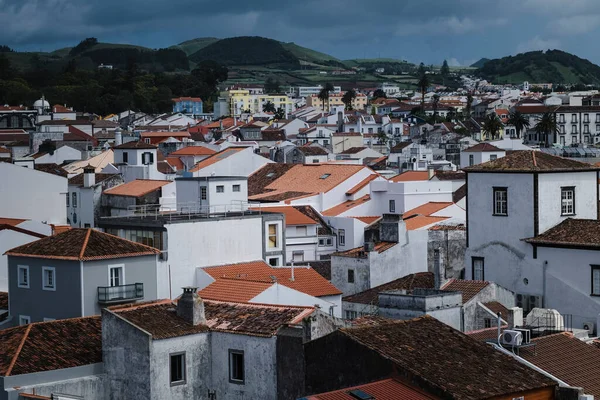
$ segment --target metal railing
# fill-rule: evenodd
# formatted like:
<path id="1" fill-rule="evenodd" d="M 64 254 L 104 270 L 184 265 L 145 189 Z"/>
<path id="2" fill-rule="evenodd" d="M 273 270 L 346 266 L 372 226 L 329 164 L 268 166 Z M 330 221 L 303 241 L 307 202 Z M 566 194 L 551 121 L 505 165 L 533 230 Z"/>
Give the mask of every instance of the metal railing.
<path id="1" fill-rule="evenodd" d="M 115 303 L 132 300 L 143 299 L 144 295 L 143 283 L 137 283 L 133 284 L 107 287 L 98 287 L 98 303 Z"/>

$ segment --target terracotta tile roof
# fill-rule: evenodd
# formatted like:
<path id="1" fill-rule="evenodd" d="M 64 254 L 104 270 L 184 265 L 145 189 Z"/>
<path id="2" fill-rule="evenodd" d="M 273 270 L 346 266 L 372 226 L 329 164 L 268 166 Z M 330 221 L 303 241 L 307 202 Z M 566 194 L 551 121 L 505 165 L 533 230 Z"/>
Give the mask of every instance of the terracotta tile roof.
<path id="1" fill-rule="evenodd" d="M 59 234 L 70 230 L 73 229 L 70 225 L 55 225 L 53 224 L 51 225 L 52 229 L 52 235 L 57 235 Z"/>
<path id="2" fill-rule="evenodd" d="M 288 200 L 287 202 L 289 205 L 289 200 L 295 199 L 306 197 L 313 195 L 314 194 L 304 192 L 290 191 L 280 192 L 273 194 L 258 195 L 252 199 L 259 202 L 279 202 Z"/>
<path id="3" fill-rule="evenodd" d="M 261 140 L 258 141 L 281 141 L 286 140 L 285 130 L 281 129 L 266 129 L 261 132 Z"/>
<path id="4" fill-rule="evenodd" d="M 320 260 L 318 261 L 311 261 L 307 263 L 313 269 L 320 275 L 324 278 L 329 281 L 331 281 L 331 260 Z"/>
<path id="5" fill-rule="evenodd" d="M 319 224 L 318 231 L 318 236 L 333 236 L 333 230 L 316 210 L 312 206 L 308 205 L 294 205 L 293 207 Z"/>
<path id="6" fill-rule="evenodd" d="M 491 144 L 487 143 L 480 143 L 476 145 L 475 145 L 464 150 L 462 151 L 465 152 L 500 152 L 505 151 Z"/>
<path id="7" fill-rule="evenodd" d="M 589 220 L 568 218 L 552 228 L 541 234 L 532 238 L 524 239 L 524 241 L 533 245 L 553 247 L 571 247 L 587 249 L 596 249 L 600 248 L 600 220 Z"/>
<path id="8" fill-rule="evenodd" d="M 8 224 L 1 224 L 0 222 L 0 231 L 6 230 L 10 230 L 16 232 L 22 233 L 33 237 L 41 238 L 45 238 L 47 236 L 46 235 L 25 229 L 23 229 L 17 226 Z"/>
<path id="9" fill-rule="evenodd" d="M 197 163 L 189 172 L 195 172 L 214 164 L 222 160 L 240 152 L 246 149 L 246 147 L 230 147 L 212 155 Z"/>
<path id="10" fill-rule="evenodd" d="M 355 258 L 367 258 L 367 254 L 364 250 L 363 246 L 341 252 L 337 252 L 332 254 L 333 256 L 337 256 Z M 393 242 L 380 242 L 375 244 L 374 251 L 377 251 L 378 253 L 382 253 L 392 248 L 399 243 Z"/>
<path id="11" fill-rule="evenodd" d="M 416 288 L 423 289 L 434 289 L 434 275 L 430 272 L 422 272 L 420 273 L 411 274 L 384 284 L 372 288 L 343 298 L 343 302 L 378 305 L 379 293 L 384 291 L 395 290 L 404 290 L 411 291 Z"/>
<path id="12" fill-rule="evenodd" d="M 211 149 L 204 146 L 188 146 L 180 149 L 174 152 L 170 153 L 170 156 L 190 156 L 211 155 L 216 153 L 216 151 Z"/>
<path id="13" fill-rule="evenodd" d="M 582 171 L 598 171 L 600 169 L 589 164 L 548 154 L 540 151 L 531 151 L 516 151 L 496 160 L 464 168 L 463 170 L 469 172 L 559 172 Z"/>
<path id="14" fill-rule="evenodd" d="M 79 174 L 74 176 L 68 180 L 68 184 L 70 185 L 79 186 L 83 186 L 84 182 L 84 175 L 85 174 L 81 173 Z M 116 177 L 120 174 L 99 173 L 95 173 L 95 183 L 98 184 L 108 179 L 115 177 Z"/>
<path id="15" fill-rule="evenodd" d="M 0 309 L 8 310 L 8 292 L 0 292 Z"/>
<path id="16" fill-rule="evenodd" d="M 266 197 L 281 193 L 301 190 L 308 194 L 315 194 L 327 192 L 336 187 L 343 182 L 347 180 L 365 168 L 360 165 L 327 164 L 323 163 L 317 164 L 295 164 L 281 175 L 278 177 L 273 176 L 274 180 L 264 186 L 261 194 L 253 194 L 248 198 L 259 200 L 263 197 Z M 249 177 L 249 186 L 254 184 L 251 182 L 256 174 Z M 265 177 L 262 171 L 258 177 Z"/>
<path id="17" fill-rule="evenodd" d="M 531 341 L 536 345 L 531 349 L 522 349 L 518 355 L 561 380 L 572 386 L 584 388 L 584 393 L 600 397 L 600 348 L 586 343 L 565 332 L 537 338 Z"/>
<path id="18" fill-rule="evenodd" d="M 428 171 L 407 171 L 400 174 L 389 179 L 390 181 L 395 182 L 421 181 L 425 181 L 429 180 L 429 175 Z"/>
<path id="19" fill-rule="evenodd" d="M 368 225 L 370 225 L 375 222 L 382 218 L 380 217 L 382 216 L 364 216 L 360 217 L 351 217 L 349 218 L 354 218 L 359 220 L 364 223 Z"/>
<path id="20" fill-rule="evenodd" d="M 346 195 L 352 195 L 356 193 L 365 187 L 371 182 L 379 177 L 379 175 L 377 174 L 373 174 L 371 175 L 370 175 L 348 191 L 347 193 L 346 191 Z"/>
<path id="21" fill-rule="evenodd" d="M 439 223 L 435 225 L 428 227 L 428 229 L 426 230 L 433 231 L 466 231 L 466 227 L 465 224 L 459 223 L 451 223 L 450 221 L 447 223 Z"/>
<path id="22" fill-rule="evenodd" d="M 251 210 L 261 211 L 261 212 L 280 213 L 285 216 L 285 221 L 287 226 L 294 225 L 316 225 L 317 222 L 295 208 L 291 206 L 282 206 L 278 207 L 267 207 L 251 208 Z"/>
<path id="23" fill-rule="evenodd" d="M 268 186 L 286 173 L 296 165 L 292 164 L 274 163 L 270 163 L 265 165 L 251 175 L 248 180 L 248 195 L 250 196 L 262 194 L 267 191 L 266 187 Z"/>
<path id="24" fill-rule="evenodd" d="M 350 200 L 333 207 L 322 212 L 322 215 L 331 217 L 339 215 L 353 208 L 363 204 L 370 201 L 371 197 L 367 194 L 358 199 L 354 200 Z"/>
<path id="25" fill-rule="evenodd" d="M 465 180 L 466 180 L 466 176 L 464 172 L 462 171 L 449 171 L 437 170 L 439 171 L 435 171 L 435 176 L 438 180 L 443 181 Z"/>
<path id="26" fill-rule="evenodd" d="M 271 277 L 275 277 L 278 283 L 298 291 L 317 297 L 338 295 L 342 292 L 313 269 L 302 266 L 298 266 L 294 267 L 294 281 L 291 280 L 291 268 L 284 267 L 274 268 L 262 261 L 258 261 L 250 262 L 204 268 L 204 271 L 216 279 L 223 278 L 231 278 L 250 281 L 268 283 L 274 283 Z"/>
<path id="27" fill-rule="evenodd" d="M 197 293 L 204 299 L 215 300 L 230 302 L 248 302 L 272 286 L 274 284 L 260 281 L 256 282 L 245 279 L 219 278 Z"/>
<path id="28" fill-rule="evenodd" d="M 141 135 L 142 138 L 165 138 L 172 137 L 176 138 L 185 137 L 190 137 L 190 133 L 187 131 L 171 132 L 159 131 L 155 131 L 153 132 L 142 132 Z"/>
<path id="29" fill-rule="evenodd" d="M 63 369 L 93 364 L 102 362 L 101 318 L 97 316 L 91 317 L 77 318 L 30 324 L 7 329 L 0 330 L 0 376 L 11 376 Z"/>
<path id="30" fill-rule="evenodd" d="M 68 128 L 68 133 L 63 135 L 63 141 L 80 141 L 91 142 L 95 146 L 99 145 L 98 139 L 71 125 Z"/>
<path id="31" fill-rule="evenodd" d="M 136 180 L 116 186 L 104 191 L 103 194 L 110 195 L 133 197 L 140 197 L 150 193 L 156 191 L 162 187 L 173 182 L 166 180 L 148 180 L 136 179 Z"/>
<path id="32" fill-rule="evenodd" d="M 475 340 L 430 316 L 404 321 L 396 321 L 386 324 L 340 329 L 341 334 L 379 354 L 413 377 L 413 381 L 417 380 L 442 392 L 444 397 L 465 400 L 487 399 L 536 389 L 557 387 L 556 382 L 522 364 L 511 357 L 501 353 L 484 343 Z"/>
<path id="33" fill-rule="evenodd" d="M 376 315 L 364 315 L 350 321 L 351 326 L 375 326 L 390 323 L 394 321 L 394 320 Z"/>
<path id="34" fill-rule="evenodd" d="M 393 153 L 402 153 L 403 149 L 404 149 L 412 144 L 414 142 L 400 142 L 391 148 L 390 152 Z"/>
<path id="35" fill-rule="evenodd" d="M 493 302 L 487 302 L 482 304 L 486 307 L 496 315 L 501 312 L 501 317 L 506 320 L 507 317 L 509 312 L 507 308 L 502 304 L 496 301 L 491 301 Z"/>
<path id="36" fill-rule="evenodd" d="M 44 238 L 9 250 L 5 254 L 15 256 L 55 259 L 86 261 L 159 254 L 158 250 L 152 247 L 137 243 L 89 228 L 85 229 L 71 229 L 62 233 Z"/>
<path id="37" fill-rule="evenodd" d="M 462 292 L 463 304 L 465 304 L 474 297 L 482 290 L 490 284 L 486 281 L 464 280 L 452 279 L 449 281 L 440 288 L 440 290 L 447 291 L 453 291 Z"/>
<path id="38" fill-rule="evenodd" d="M 306 156 L 307 155 L 317 156 L 320 155 L 328 155 L 328 151 L 324 149 L 316 146 L 301 146 L 296 148 Z"/>
<path id="39" fill-rule="evenodd" d="M 353 147 L 343 151 L 339 154 L 348 154 L 348 155 L 352 154 L 356 154 L 366 149 L 368 147 L 362 146 L 364 147 Z"/>
<path id="40" fill-rule="evenodd" d="M 185 169 L 185 165 L 184 164 L 179 157 L 166 157 L 166 160 L 165 160 L 170 166 L 174 167 L 177 171 L 181 171 Z"/>
<path id="41" fill-rule="evenodd" d="M 387 379 L 371 383 L 347 388 L 339 390 L 305 397 L 306 400 L 356 400 L 357 398 L 348 392 L 357 389 L 366 394 L 372 396 L 371 399 L 384 400 L 427 400 L 438 399 L 438 397 L 424 393 L 419 389 L 412 387 L 397 380 L 391 379 Z"/>
<path id="42" fill-rule="evenodd" d="M 3 147 L 0 147 L 0 153 L 9 154 L 12 152 L 8 149 Z"/>
<path id="43" fill-rule="evenodd" d="M 498 340 L 498 327 L 493 327 L 489 328 L 467 332 L 465 334 L 474 339 L 479 341 Z M 508 325 L 502 325 L 500 330 L 508 328 Z"/>
<path id="44" fill-rule="evenodd" d="M 429 216 L 417 215 L 404 220 L 407 230 L 417 230 L 449 219 L 448 217 L 437 217 Z"/>
<path id="45" fill-rule="evenodd" d="M 0 217 L 0 224 L 3 225 L 7 225 L 16 226 L 22 223 L 23 222 L 27 221 L 27 219 L 6 218 L 4 218 Z"/>
<path id="46" fill-rule="evenodd" d="M 431 215 L 440 211 L 452 205 L 452 202 L 429 202 L 422 205 L 407 211 L 403 215 L 404 218 L 409 217 L 415 215 L 432 216 Z"/>
<path id="47" fill-rule="evenodd" d="M 191 101 L 196 102 L 202 102 L 202 99 L 199 97 L 180 97 L 178 98 L 173 98 L 172 101 L 175 102 Z"/>
<path id="48" fill-rule="evenodd" d="M 276 334 L 281 327 L 290 324 L 298 324 L 306 317 L 314 312 L 314 308 L 310 307 L 279 306 L 245 303 L 222 302 L 211 300 L 204 300 L 204 307 L 207 324 L 194 326 L 176 315 L 176 306 L 169 300 L 129 307 L 113 308 L 111 310 L 140 328 L 150 333 L 155 340 L 171 338 L 211 331 L 218 331 L 255 336 L 270 337 Z"/>
<path id="49" fill-rule="evenodd" d="M 136 142 L 132 141 L 133 142 L 127 142 L 117 146 L 113 147 L 113 149 L 156 149 L 157 147 L 158 146 L 140 141 Z"/>
<path id="50" fill-rule="evenodd" d="M 34 166 L 35 170 L 55 175 L 66 178 L 68 176 L 68 172 L 60 166 L 55 163 L 52 163 L 48 164 L 37 164 Z"/>

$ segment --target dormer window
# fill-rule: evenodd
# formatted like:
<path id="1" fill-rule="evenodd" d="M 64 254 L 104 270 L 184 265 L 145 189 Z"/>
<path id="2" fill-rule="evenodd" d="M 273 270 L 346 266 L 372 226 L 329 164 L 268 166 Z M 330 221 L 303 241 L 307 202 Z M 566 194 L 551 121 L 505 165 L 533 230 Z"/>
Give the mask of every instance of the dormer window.
<path id="1" fill-rule="evenodd" d="M 332 174 L 327 173 L 325 174 L 324 174 L 319 178 L 322 179 L 326 179 Z"/>

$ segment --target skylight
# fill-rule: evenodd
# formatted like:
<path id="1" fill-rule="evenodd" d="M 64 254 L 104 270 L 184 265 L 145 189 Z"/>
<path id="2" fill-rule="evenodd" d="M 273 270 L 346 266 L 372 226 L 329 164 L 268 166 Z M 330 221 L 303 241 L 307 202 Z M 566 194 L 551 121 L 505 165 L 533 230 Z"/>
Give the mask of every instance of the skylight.
<path id="1" fill-rule="evenodd" d="M 271 178 L 275 176 L 275 173 L 273 172 L 269 172 L 266 176 L 267 178 Z"/>
<path id="2" fill-rule="evenodd" d="M 319 178 L 322 179 L 326 179 L 332 174 L 327 173 L 325 174 L 324 174 Z"/>

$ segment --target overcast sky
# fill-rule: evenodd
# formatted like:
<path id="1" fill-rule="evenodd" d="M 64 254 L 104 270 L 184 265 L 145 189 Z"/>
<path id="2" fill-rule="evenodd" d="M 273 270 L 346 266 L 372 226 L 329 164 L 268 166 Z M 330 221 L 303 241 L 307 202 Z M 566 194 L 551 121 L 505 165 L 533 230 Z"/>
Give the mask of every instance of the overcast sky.
<path id="1" fill-rule="evenodd" d="M 51 50 L 76 44 L 85 37 L 97 37 L 100 41 L 137 44 L 154 48 L 165 47 L 193 38 L 212 36 L 221 38 L 235 36 L 257 35 L 299 44 L 343 59 L 384 57 L 405 59 L 412 62 L 439 64 L 446 58 L 452 64 L 467 65 L 483 57 L 495 58 L 530 50 L 561 49 L 600 64 L 600 0 L 594 0 L 276 0 L 159 0 L 0 0 L 0 42 L 22 51 Z"/>

